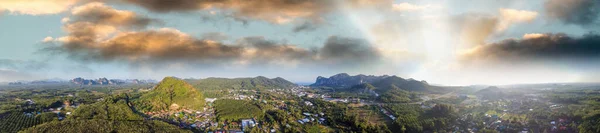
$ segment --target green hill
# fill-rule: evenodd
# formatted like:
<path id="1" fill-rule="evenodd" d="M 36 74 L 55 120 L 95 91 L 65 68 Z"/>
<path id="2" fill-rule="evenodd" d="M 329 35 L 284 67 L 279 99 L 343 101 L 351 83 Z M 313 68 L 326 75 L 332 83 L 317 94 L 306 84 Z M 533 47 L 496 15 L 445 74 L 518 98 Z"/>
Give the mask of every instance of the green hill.
<path id="1" fill-rule="evenodd" d="M 384 79 L 373 82 L 372 85 L 378 88 L 376 91 L 383 92 L 387 91 L 388 89 L 392 89 L 392 85 L 400 89 L 407 91 L 415 91 L 422 92 L 429 91 L 430 87 L 426 82 L 419 81 L 410 79 L 404 79 L 396 76 L 393 76 L 385 78 Z"/>
<path id="2" fill-rule="evenodd" d="M 289 88 L 297 85 L 285 79 L 279 77 L 271 79 L 261 76 L 251 78 L 235 78 L 231 79 L 225 78 L 214 78 L 198 79 L 194 79 L 186 80 L 195 86 L 199 88 L 210 90 L 231 89 L 268 89 Z"/>
<path id="3" fill-rule="evenodd" d="M 474 94 L 476 95 L 482 99 L 490 100 L 494 100 L 501 99 L 506 95 L 501 89 L 495 86 L 491 86 L 484 89 L 478 91 Z"/>
<path id="4" fill-rule="evenodd" d="M 378 100 L 382 102 L 389 103 L 404 103 L 415 102 L 420 101 L 419 95 L 425 93 L 446 93 L 452 90 L 441 87 L 429 85 L 426 81 L 419 81 L 411 79 L 405 79 L 395 76 L 390 76 L 370 83 L 364 83 L 352 86 L 347 90 L 349 91 L 367 93 L 373 94 L 373 92 L 379 94 Z"/>
<path id="5" fill-rule="evenodd" d="M 118 133 L 123 132 L 123 133 L 136 132 L 189 132 L 189 131 L 180 129 L 177 127 L 161 121 L 145 120 L 130 107 L 128 102 L 130 98 L 126 95 L 118 95 L 120 96 L 109 97 L 102 101 L 92 104 L 86 105 L 82 105 L 73 112 L 73 114 L 66 119 L 61 121 L 53 121 L 41 124 L 21 131 L 26 133 L 47 132 L 62 132 L 66 133 L 77 132 L 88 132 L 92 133 L 99 132 L 114 132 Z"/>
<path id="6" fill-rule="evenodd" d="M 77 119 L 93 119 L 114 120 L 124 120 L 128 121 L 133 120 L 143 120 L 143 117 L 135 113 L 128 104 L 129 97 L 126 95 L 121 95 L 119 96 L 109 97 L 99 102 L 92 104 L 86 105 L 82 105 L 75 110 L 70 118 Z"/>
<path id="7" fill-rule="evenodd" d="M 145 94 L 140 97 L 136 103 L 138 106 L 140 111 L 153 111 L 170 110 L 174 110 L 183 108 L 199 110 L 203 107 L 205 103 L 203 94 L 185 81 L 177 78 L 171 77 L 166 77 L 152 90 Z"/>

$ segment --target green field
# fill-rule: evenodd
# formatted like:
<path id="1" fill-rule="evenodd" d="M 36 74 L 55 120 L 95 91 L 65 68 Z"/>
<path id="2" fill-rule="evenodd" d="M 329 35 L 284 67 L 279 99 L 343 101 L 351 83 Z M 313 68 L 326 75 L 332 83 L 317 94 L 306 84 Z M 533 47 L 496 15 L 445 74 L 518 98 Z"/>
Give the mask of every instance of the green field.
<path id="1" fill-rule="evenodd" d="M 226 121 L 224 120 L 232 121 L 236 121 L 240 119 L 259 117 L 262 117 L 264 114 L 260 108 L 256 105 L 252 103 L 247 101 L 240 100 L 222 99 L 224 100 L 219 100 L 215 101 L 215 109 L 218 121 Z"/>

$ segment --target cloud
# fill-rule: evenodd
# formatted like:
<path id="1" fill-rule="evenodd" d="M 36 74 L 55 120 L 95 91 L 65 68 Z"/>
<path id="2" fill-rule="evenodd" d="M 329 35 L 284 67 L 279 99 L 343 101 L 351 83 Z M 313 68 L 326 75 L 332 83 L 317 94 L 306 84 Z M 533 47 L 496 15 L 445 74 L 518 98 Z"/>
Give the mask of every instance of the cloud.
<path id="1" fill-rule="evenodd" d="M 122 0 L 127 3 L 137 5 L 154 12 L 163 13 L 178 12 L 206 11 L 213 15 L 214 9 L 219 9 L 232 14 L 230 16 L 237 20 L 243 21 L 252 20 L 261 20 L 275 24 L 283 24 L 298 20 L 311 21 L 314 23 L 322 23 L 324 17 L 329 13 L 337 11 L 343 8 L 363 8 L 380 7 L 391 8 L 392 0 L 349 0 L 345 1 L 325 0 L 254 0 L 250 1 L 244 0 L 179 0 L 175 1 L 153 0 Z"/>
<path id="2" fill-rule="evenodd" d="M 536 18 L 538 14 L 537 12 L 524 10 L 508 9 L 503 8 L 499 10 L 500 14 L 500 21 L 498 27 L 495 29 L 498 31 L 502 31 L 506 30 L 509 26 L 515 23 L 530 22 L 531 22 Z"/>
<path id="3" fill-rule="evenodd" d="M 185 12 L 211 9 L 216 8 L 230 11 L 233 13 L 233 17 L 244 20 L 251 19 L 269 21 L 267 22 L 278 24 L 286 23 L 294 20 L 297 18 L 302 18 L 316 21 L 320 19 L 320 14 L 327 12 L 334 3 L 333 1 L 325 0 L 304 0 L 300 1 L 296 0 L 262 0 L 256 1 L 234 0 L 218 0 L 216 1 L 212 0 L 208 1 L 188 0 L 169 1 L 157 0 L 125 0 L 125 2 L 141 6 L 151 11 L 163 13 L 170 12 Z"/>
<path id="4" fill-rule="evenodd" d="M 599 20 L 598 19 L 600 15 L 600 1 L 596 0 L 547 0 L 544 6 L 547 14 L 551 17 L 559 20 L 567 24 L 573 24 L 585 26 L 590 25 L 597 25 Z"/>
<path id="5" fill-rule="evenodd" d="M 79 50 L 94 47 L 101 47 L 96 45 L 117 33 L 121 30 L 141 29 L 147 27 L 149 24 L 159 21 L 139 15 L 130 11 L 121 10 L 117 10 L 98 2 L 93 2 L 73 8 L 68 22 L 65 22 L 63 29 L 69 34 L 66 36 L 60 37 L 56 40 L 64 44 L 63 47 L 70 50 Z"/>
<path id="6" fill-rule="evenodd" d="M 292 44 L 287 44 L 274 41 L 268 40 L 263 37 L 247 37 L 239 39 L 231 44 L 225 44 L 219 41 L 203 39 L 198 39 L 174 29 L 164 28 L 157 30 L 149 30 L 133 32 L 125 32 L 119 33 L 108 39 L 101 41 L 92 41 L 92 43 L 78 43 L 74 45 L 68 42 L 48 49 L 68 54 L 71 58 L 82 61 L 122 61 L 131 63 L 138 66 L 140 62 L 151 65 L 161 65 L 176 62 L 199 66 L 207 66 L 233 64 L 240 63 L 243 65 L 266 65 L 273 64 L 278 65 L 290 63 L 296 63 L 319 64 L 325 63 L 333 65 L 339 64 L 362 63 L 380 59 L 378 51 L 368 45 L 364 40 L 339 37 L 332 37 L 324 44 L 323 48 L 312 50 L 298 47 Z M 95 37 L 90 40 L 98 40 Z"/>
<path id="7" fill-rule="evenodd" d="M 547 37 L 548 35 L 548 34 L 532 33 L 528 33 L 524 35 L 523 34 L 523 39 L 534 39 L 543 37 Z"/>
<path id="8" fill-rule="evenodd" d="M 451 17 L 451 25 L 453 33 L 459 33 L 460 43 L 467 46 L 463 48 L 470 48 L 473 46 L 481 45 L 485 44 L 487 39 L 493 35 L 498 34 L 503 32 L 511 26 L 520 23 L 524 23 L 533 21 L 537 17 L 538 13 L 536 12 L 523 10 L 509 9 L 500 9 L 498 16 L 494 15 L 474 13 L 468 13 L 455 16 Z"/>
<path id="9" fill-rule="evenodd" d="M 518 40 L 510 39 L 495 43 L 486 45 L 482 45 L 471 50 L 463 55 L 463 60 L 468 61 L 499 62 L 509 63 L 510 62 L 539 62 L 543 61 L 554 62 L 562 62 L 581 61 L 591 63 L 599 63 L 600 57 L 600 35 L 592 34 L 588 34 L 581 37 L 571 37 L 565 34 L 560 33 L 558 34 L 526 34 L 523 39 Z"/>
<path id="10" fill-rule="evenodd" d="M 364 40 L 350 38 L 346 38 L 333 36 L 328 38 L 324 46 L 320 49 L 319 54 L 319 58 L 328 62 L 347 64 L 348 63 L 366 63 L 372 61 L 378 61 L 380 58 L 380 52 L 376 49 L 372 47 Z"/>
<path id="11" fill-rule="evenodd" d="M 70 20 L 70 18 L 66 17 L 61 19 L 61 23 L 68 23 Z"/>
<path id="12" fill-rule="evenodd" d="M 92 56 L 100 56 L 101 59 L 109 60 L 120 59 L 137 61 L 135 60 L 156 60 L 160 61 L 179 60 L 207 61 L 216 60 L 225 60 L 239 56 L 239 48 L 226 46 L 214 41 L 208 40 L 199 40 L 192 37 L 177 30 L 173 29 L 163 28 L 163 29 L 138 32 L 129 32 L 121 33 L 106 41 L 100 42 L 100 46 L 86 49 L 88 53 L 92 53 Z"/>
<path id="13" fill-rule="evenodd" d="M 297 45 L 283 43 L 275 41 L 265 39 L 264 37 L 246 37 L 236 41 L 236 45 L 244 48 L 243 54 L 238 62 L 247 65 L 257 65 L 264 66 L 265 64 L 286 65 L 295 65 L 299 63 L 315 63 L 314 61 L 315 52 L 302 48 L 295 46 Z"/>
<path id="14" fill-rule="evenodd" d="M 139 28 L 143 28 L 154 22 L 158 22 L 158 20 L 153 19 L 142 16 L 130 11 L 121 10 L 117 10 L 109 6 L 107 6 L 103 3 L 97 2 L 93 2 L 80 6 L 76 7 L 71 10 L 71 15 L 75 16 L 73 20 L 67 19 L 68 21 L 81 22 L 90 22 L 99 25 L 109 25 L 126 27 Z"/>
<path id="15" fill-rule="evenodd" d="M 0 12 L 4 10 L 15 14 L 38 15 L 55 14 L 63 12 L 67 10 L 73 5 L 76 4 L 77 0 L 4 0 L 0 1 Z"/>
<path id="16" fill-rule="evenodd" d="M 319 27 L 314 24 L 309 22 L 306 22 L 302 24 L 295 27 L 294 26 L 293 32 L 309 31 L 313 31 L 317 29 Z"/>
<path id="17" fill-rule="evenodd" d="M 470 47 L 484 44 L 488 37 L 495 33 L 499 23 L 498 17 L 482 14 L 470 13 L 468 14 L 464 14 L 452 17 L 451 22 L 452 31 L 457 34 L 461 44 L 466 45 L 465 47 L 469 48 Z"/>
<path id="18" fill-rule="evenodd" d="M 46 37 L 41 41 L 45 43 L 46 43 L 54 41 L 54 38 L 49 36 L 47 37 Z"/>
<path id="19" fill-rule="evenodd" d="M 70 19 L 62 28 L 69 34 L 58 39 L 46 38 L 46 40 L 57 40 L 55 45 L 49 45 L 43 50 L 54 53 L 66 53 L 70 58 L 86 62 L 105 62 L 109 61 L 128 62 L 132 65 L 161 65 L 182 63 L 197 66 L 215 66 L 231 64 L 259 65 L 297 63 L 302 62 L 309 64 L 315 64 L 335 62 L 339 63 L 362 62 L 378 58 L 378 53 L 364 41 L 357 39 L 338 37 L 332 37 L 325 43 L 323 48 L 309 49 L 297 47 L 297 45 L 268 40 L 263 37 L 247 37 L 241 38 L 230 44 L 222 43 L 230 38 L 225 34 L 214 32 L 208 32 L 197 38 L 172 28 L 146 29 L 149 25 L 156 22 L 157 20 L 136 14 L 130 11 L 118 10 L 97 2 L 92 2 L 72 9 Z"/>
<path id="20" fill-rule="evenodd" d="M 209 32 L 207 33 L 203 33 L 202 35 L 202 39 L 208 40 L 221 41 L 229 39 L 229 36 L 223 33 L 217 32 Z"/>
<path id="21" fill-rule="evenodd" d="M 404 2 L 405 3 L 393 4 L 392 6 L 392 10 L 396 11 L 405 12 L 418 11 L 427 10 L 438 9 L 442 7 L 438 5 L 416 5 Z"/>

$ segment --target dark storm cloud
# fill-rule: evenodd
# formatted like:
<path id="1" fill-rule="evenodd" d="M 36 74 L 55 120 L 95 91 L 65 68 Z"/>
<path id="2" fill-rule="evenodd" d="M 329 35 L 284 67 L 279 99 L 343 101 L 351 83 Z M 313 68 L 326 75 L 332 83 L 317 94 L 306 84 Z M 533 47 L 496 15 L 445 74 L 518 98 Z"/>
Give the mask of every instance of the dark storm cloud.
<path id="1" fill-rule="evenodd" d="M 581 37 L 571 37 L 565 34 L 538 34 L 533 36 L 526 36 L 521 40 L 516 40 L 512 39 L 506 40 L 496 43 L 481 46 L 476 48 L 472 51 L 464 56 L 467 61 L 475 60 L 509 62 L 524 61 L 572 61 L 595 62 L 600 62 L 600 35 L 594 34 L 588 34 Z"/>
<path id="2" fill-rule="evenodd" d="M 324 45 L 319 51 L 319 58 L 325 61 L 338 62 L 343 64 L 352 63 L 367 63 L 373 61 L 377 61 L 380 59 L 381 55 L 380 51 L 373 47 L 368 44 L 365 40 L 352 38 L 348 38 L 332 36 L 328 38 Z"/>
<path id="3" fill-rule="evenodd" d="M 560 20 L 565 23 L 570 24 L 585 25 L 583 26 L 590 25 L 599 24 L 600 10 L 600 0 L 548 0 L 545 4 L 545 10 L 549 16 Z"/>

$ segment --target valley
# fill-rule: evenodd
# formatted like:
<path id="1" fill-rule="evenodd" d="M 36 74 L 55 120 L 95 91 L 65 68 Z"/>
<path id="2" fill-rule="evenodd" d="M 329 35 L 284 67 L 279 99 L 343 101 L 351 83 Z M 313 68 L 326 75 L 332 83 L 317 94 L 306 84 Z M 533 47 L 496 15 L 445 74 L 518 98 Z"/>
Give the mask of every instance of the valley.
<path id="1" fill-rule="evenodd" d="M 3 86 L 0 118 L 4 121 L 25 121 L 8 127 L 2 127 L 2 132 L 65 132 L 94 130 L 124 132 L 274 132 L 469 132 L 582 132 L 594 130 L 595 118 L 600 108 L 597 101 L 599 90 L 595 84 L 517 86 L 490 86 L 486 88 L 471 86 L 432 86 L 423 81 L 419 81 L 392 76 L 350 76 L 341 73 L 328 79 L 321 77 L 316 79 L 318 84 L 307 86 L 296 85 L 282 78 L 271 79 L 263 77 L 230 79 L 220 78 L 194 79 L 181 79 L 174 77 L 167 77 L 156 84 L 136 85 L 78 85 L 66 84 L 38 85 L 34 86 L 18 85 Z M 101 124 L 96 127 L 84 126 L 92 123 Z M 366 77 L 375 80 L 361 80 Z M 326 82 L 318 80 L 330 80 Z"/>

